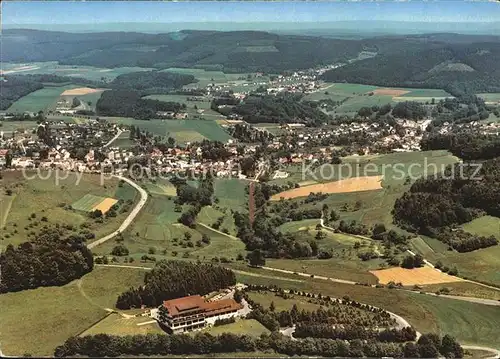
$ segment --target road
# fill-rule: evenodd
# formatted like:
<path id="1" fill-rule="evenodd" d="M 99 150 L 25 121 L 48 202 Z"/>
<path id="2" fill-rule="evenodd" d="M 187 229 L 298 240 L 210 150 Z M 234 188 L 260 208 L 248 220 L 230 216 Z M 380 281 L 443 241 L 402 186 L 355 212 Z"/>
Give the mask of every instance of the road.
<path id="1" fill-rule="evenodd" d="M 124 232 L 136 217 L 147 201 L 148 195 L 146 191 L 137 184 L 131 180 L 125 177 L 117 175 L 112 176 L 115 177 L 126 182 L 132 186 L 140 192 L 141 198 L 138 203 L 117 230 L 108 235 L 93 242 L 87 245 L 88 248 L 91 249 L 111 239 L 120 233 Z"/>
<path id="2" fill-rule="evenodd" d="M 109 146 L 124 132 L 126 132 L 119 129 L 118 130 L 118 131 L 116 135 L 109 141 L 103 146 L 105 148 Z"/>

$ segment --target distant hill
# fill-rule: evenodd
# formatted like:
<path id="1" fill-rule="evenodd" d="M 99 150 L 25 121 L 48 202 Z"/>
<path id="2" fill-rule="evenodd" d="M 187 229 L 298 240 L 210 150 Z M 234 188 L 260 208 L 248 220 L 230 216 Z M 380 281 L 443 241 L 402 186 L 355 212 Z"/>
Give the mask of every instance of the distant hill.
<path id="1" fill-rule="evenodd" d="M 335 82 L 342 81 L 385 86 L 442 88 L 455 95 L 464 92 L 474 93 L 481 92 L 500 92 L 500 41 L 495 37 L 456 36 L 444 35 L 436 36 L 432 46 L 426 49 L 403 49 L 399 53 L 381 54 L 375 57 L 351 63 L 343 67 L 326 72 L 323 76 L 323 80 Z"/>
<path id="2" fill-rule="evenodd" d="M 414 35 L 383 36 L 361 39 L 338 39 L 316 36 L 287 35 L 258 31 L 221 31 L 187 30 L 158 34 L 131 32 L 110 32 L 74 33 L 18 29 L 6 29 L 2 35 L 3 46 L 2 57 L 4 62 L 59 61 L 60 64 L 105 67 L 135 66 L 162 69 L 173 67 L 194 67 L 227 72 L 249 72 L 258 71 L 274 73 L 354 60 L 348 65 L 325 74 L 325 80 L 377 84 L 387 86 L 419 86 L 443 88 L 445 84 L 455 83 L 457 87 L 466 82 L 469 87 L 485 92 L 497 90 L 499 74 L 500 37 L 491 35 L 464 35 L 445 33 Z M 376 56 L 368 59 L 362 53 Z M 488 75 L 493 78 L 488 84 Z"/>

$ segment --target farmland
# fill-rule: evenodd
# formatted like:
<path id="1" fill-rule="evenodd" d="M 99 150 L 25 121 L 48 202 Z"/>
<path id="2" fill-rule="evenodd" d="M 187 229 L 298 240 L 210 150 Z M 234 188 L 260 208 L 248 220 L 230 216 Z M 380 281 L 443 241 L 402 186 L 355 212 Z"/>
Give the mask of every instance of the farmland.
<path id="1" fill-rule="evenodd" d="M 71 205 L 72 208 L 76 210 L 87 212 L 93 211 L 95 207 L 105 200 L 105 199 L 106 198 L 97 196 L 90 194 L 86 194 L 86 195 L 75 202 Z"/>
<path id="2" fill-rule="evenodd" d="M 176 102 L 187 105 L 187 113 L 191 116 L 200 116 L 211 120 L 223 118 L 220 114 L 214 111 L 210 108 L 211 104 L 211 98 L 203 98 L 199 101 L 188 101 L 187 99 L 193 96 L 167 94 L 169 95 L 150 95 L 143 98 L 157 100 L 165 102 Z"/>
<path id="3" fill-rule="evenodd" d="M 312 193 L 344 193 L 366 191 L 381 189 L 380 181 L 382 176 L 372 176 L 368 177 L 353 178 L 320 184 L 317 184 L 301 187 L 283 192 L 277 194 L 271 197 L 271 200 L 279 200 L 282 198 L 286 199 L 306 196 Z"/>
<path id="4" fill-rule="evenodd" d="M 20 172 L 7 172 L 3 174 L 2 187 L 12 189 L 12 196 L 3 195 L 0 200 L 3 208 L 10 208 L 4 214 L 4 226 L 1 230 L 1 248 L 10 243 L 19 244 L 25 241 L 28 233 L 37 231 L 45 220 L 50 223 L 73 226 L 74 230 L 78 230 L 78 226 L 86 222 L 90 230 L 98 237 L 111 232 L 116 229 L 126 216 L 126 213 L 118 213 L 116 217 L 108 218 L 101 224 L 92 222 L 87 214 L 72 209 L 67 206 L 87 196 L 101 198 L 111 197 L 126 200 L 135 200 L 136 192 L 130 185 L 124 184 L 120 188 L 116 179 L 108 180 L 102 186 L 100 183 L 100 175 L 83 175 L 78 182 L 77 174 L 70 173 L 58 174 L 62 177 L 67 176 L 67 178 L 59 178 L 59 184 L 55 184 L 56 175 L 47 173 L 29 180 L 23 178 Z"/>
<path id="5" fill-rule="evenodd" d="M 288 182 L 299 183 L 304 181 L 329 182 L 333 180 L 337 180 L 368 176 L 383 176 L 381 183 L 382 189 L 378 190 L 346 193 L 334 193 L 319 203 L 326 204 L 331 208 L 340 209 L 341 219 L 361 221 L 369 226 L 382 221 L 389 229 L 394 227 L 391 213 L 396 199 L 400 197 L 410 186 L 409 182 L 405 184 L 408 175 L 414 180 L 419 177 L 433 175 L 436 171 L 442 171 L 446 166 L 457 162 L 458 158 L 445 151 L 425 151 L 423 152 L 414 152 L 396 153 L 381 155 L 352 156 L 342 158 L 343 164 L 315 168 L 309 172 L 303 169 L 301 165 L 290 166 L 285 169 L 289 174 L 288 178 L 271 180 L 270 183 L 283 184 Z M 298 197 L 295 201 L 302 201 Z M 358 202 L 359 208 L 355 207 Z"/>
<path id="6" fill-rule="evenodd" d="M 76 87 L 78 86 L 72 85 L 62 86 L 47 87 L 33 92 L 23 97 L 18 100 L 7 109 L 7 112 L 32 112 L 45 111 L 54 107 L 61 94 L 65 91 Z"/>
<path id="7" fill-rule="evenodd" d="M 425 267 L 409 269 L 396 267 L 387 269 L 371 271 L 379 280 L 380 284 L 388 284 L 389 282 L 400 283 L 406 286 L 415 285 L 435 284 L 457 282 L 461 281 L 461 278 L 454 277 L 432 268 L 425 266 Z"/>
<path id="8" fill-rule="evenodd" d="M 85 66 L 60 65 L 55 61 L 49 61 L 47 62 L 38 62 L 23 64 L 27 67 L 18 74 L 52 74 L 62 76 L 79 77 L 94 81 L 99 81 L 103 78 L 110 82 L 119 75 L 133 72 L 153 70 L 148 68 L 134 67 L 104 68 Z M 20 64 L 9 63 L 7 64 L 3 64 L 3 66 L 15 67 L 19 67 Z"/>
<path id="9" fill-rule="evenodd" d="M 376 86 L 347 83 L 326 83 L 321 90 L 304 96 L 306 100 L 316 101 L 325 100 L 331 100 L 336 102 L 343 101 L 331 114 L 333 115 L 356 112 L 362 107 L 380 106 L 389 103 L 395 103 L 401 101 L 409 101 L 430 102 L 433 97 L 436 101 L 448 97 L 453 97 L 444 90 L 436 89 L 391 88 L 380 87 Z"/>
<path id="10" fill-rule="evenodd" d="M 221 127 L 214 121 L 210 120 L 199 120 L 195 119 L 187 120 L 158 120 L 142 121 L 126 118 L 108 117 L 107 120 L 111 122 L 127 125 L 133 125 L 141 129 L 160 136 L 171 136 L 177 141 L 181 143 L 200 141 L 206 138 L 207 139 L 215 141 L 221 141 L 225 142 L 232 137 Z"/>

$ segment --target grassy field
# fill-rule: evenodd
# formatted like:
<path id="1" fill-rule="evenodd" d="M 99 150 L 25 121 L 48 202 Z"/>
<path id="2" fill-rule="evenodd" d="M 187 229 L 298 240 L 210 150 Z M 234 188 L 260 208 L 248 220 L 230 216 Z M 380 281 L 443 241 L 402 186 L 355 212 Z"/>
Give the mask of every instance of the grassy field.
<path id="1" fill-rule="evenodd" d="M 13 293 L 0 294 L 0 307 L 9 310 L 2 310 L 0 316 L 0 340 L 3 352 L 7 355 L 15 355 L 20 356 L 27 353 L 37 356 L 52 356 L 55 347 L 63 343 L 69 336 L 77 335 L 104 317 L 107 312 L 103 309 L 89 302 L 79 291 L 75 281 L 65 286 L 41 288 Z"/>
<path id="2" fill-rule="evenodd" d="M 34 121 L 0 121 L 0 131 L 2 131 L 5 133 L 11 133 L 17 131 L 21 132 L 33 130 L 37 125 L 38 124 Z"/>
<path id="3" fill-rule="evenodd" d="M 26 241 L 27 233 L 34 231 L 36 233 L 43 225 L 42 217 L 46 217 L 48 223 L 68 224 L 73 226 L 75 233 L 79 231 L 78 225 L 87 223 L 91 232 L 95 233 L 98 238 L 115 230 L 124 220 L 128 213 L 117 213 L 116 217 L 105 219 L 103 223 L 97 223 L 90 219 L 86 213 L 68 209 L 68 206 L 88 194 L 100 197 L 111 197 L 125 200 L 130 199 L 135 200 L 136 192 L 134 188 L 127 184 L 120 188 L 116 179 L 108 180 L 101 186 L 100 181 L 100 176 L 87 174 L 83 175 L 79 181 L 76 173 L 59 173 L 60 177 L 58 185 L 56 181 L 56 174 L 52 173 L 50 177 L 45 178 L 39 177 L 29 180 L 25 179 L 20 172 L 5 172 L 1 181 L 2 187 L 11 189 L 13 192 L 12 196 L 2 195 L 0 205 L 7 210 L 3 213 L 4 225 L 0 230 L 0 248 L 4 248 L 8 243 L 17 244 Z M 44 177 L 49 173 L 42 173 Z"/>
<path id="4" fill-rule="evenodd" d="M 268 334 L 270 331 L 257 321 L 253 319 L 241 319 L 233 323 L 209 328 L 202 330 L 213 335 L 219 335 L 223 333 L 231 333 L 233 334 L 244 335 L 242 334 L 258 337 L 262 334 Z M 195 332 L 191 332 L 194 334 Z"/>
<path id="5" fill-rule="evenodd" d="M 494 236 L 498 239 L 500 239 L 500 218 L 489 216 L 483 216 L 478 218 L 477 218 L 472 221 L 465 224 L 461 226 L 465 231 L 478 235 L 483 236 Z"/>
<path id="6" fill-rule="evenodd" d="M 343 101 L 343 103 L 332 111 L 332 115 L 357 112 L 362 107 L 380 106 L 389 103 L 393 104 L 400 101 L 414 101 L 425 102 L 430 101 L 433 97 L 437 100 L 452 96 L 444 90 L 436 89 L 391 88 L 388 89 L 407 91 L 407 93 L 403 93 L 399 96 L 395 94 L 394 95 L 381 93 L 377 94 L 375 91 L 388 88 L 375 86 L 347 83 L 326 83 L 322 90 L 305 96 L 306 100 L 316 101 L 325 100 L 331 100 L 336 102 Z"/>
<path id="7" fill-rule="evenodd" d="M 486 102 L 500 102 L 500 93 L 481 93 L 476 95 L 481 98 Z"/>
<path id="8" fill-rule="evenodd" d="M 23 65 L 33 66 L 33 69 L 29 71 L 24 71 L 18 74 L 53 74 L 61 76 L 79 77 L 95 81 L 99 81 L 104 77 L 107 81 L 111 81 L 119 75 L 133 72 L 153 70 L 151 68 L 131 67 L 124 67 L 108 69 L 109 68 L 101 68 L 89 66 L 59 65 L 56 61 L 50 61 L 46 62 L 36 62 L 27 64 L 23 63 Z M 9 63 L 7 64 L 3 64 L 3 66 L 14 67 L 20 66 L 20 64 Z"/>
<path id="9" fill-rule="evenodd" d="M 500 286 L 500 273 L 498 270 L 498 259 L 500 255 L 500 247 L 499 245 L 465 253 L 460 253 L 448 250 L 448 246 L 434 238 L 424 236 L 420 236 L 422 240 L 412 240 L 412 247 L 433 263 L 440 261 L 446 266 L 450 268 L 456 267 L 461 277 Z M 495 236 L 500 239 L 500 221 L 497 217 L 483 216 L 463 225 L 462 228 L 468 232 L 484 236 Z"/>
<path id="10" fill-rule="evenodd" d="M 440 284 L 426 285 L 422 286 L 422 290 L 434 293 L 440 290 L 444 289 L 449 293 L 443 293 L 446 294 L 461 296 L 465 296 L 496 300 L 500 300 L 500 289 L 498 290 L 493 289 L 469 282 L 463 281 L 462 282 L 444 283 Z"/>
<path id="11" fill-rule="evenodd" d="M 186 104 L 187 109 L 187 113 L 191 116 L 201 116 L 201 117 L 213 120 L 214 119 L 220 119 L 225 118 L 217 112 L 211 109 L 211 97 L 202 98 L 204 99 L 201 101 L 188 101 L 187 98 L 191 96 L 181 95 L 173 95 L 169 94 L 167 95 L 151 95 L 144 97 L 148 99 L 153 99 L 166 102 L 177 102 L 182 104 Z"/>
<path id="12" fill-rule="evenodd" d="M 434 332 L 451 334 L 464 343 L 489 346 L 500 349 L 500 344 L 498 340 L 498 323 L 500 323 L 500 312 L 497 307 L 426 295 L 382 288 L 374 288 L 336 283 L 310 278 L 298 281 L 274 279 L 271 284 L 284 288 L 313 292 L 340 298 L 346 295 L 355 300 L 380 307 L 400 315 L 407 319 L 419 332 Z M 255 284 L 269 285 L 269 279 L 255 275 L 247 275 L 237 274 L 238 280 L 246 283 Z M 270 271 L 260 270 L 263 275 L 272 274 Z"/>
<path id="13" fill-rule="evenodd" d="M 3 352 L 8 355 L 22 355 L 26 352 L 36 356 L 52 356 L 55 347 L 63 343 L 68 337 L 86 332 L 90 328 L 100 327 L 98 323 L 109 314 L 104 308 L 113 308 L 118 295 L 130 287 L 142 284 L 145 271 L 137 269 L 102 267 L 98 267 L 82 278 L 61 287 L 49 287 L 13 293 L 0 294 L 0 308 L 9 308 L 0 312 L 0 340 Z M 115 314 L 103 320 L 110 325 Z M 29 334 L 29 340 L 25 339 Z"/>
<path id="14" fill-rule="evenodd" d="M 238 210 L 239 209 L 246 206 L 247 201 L 246 188 L 248 185 L 248 181 L 241 180 L 235 179 L 215 179 L 214 184 L 214 193 L 215 197 L 219 199 L 218 205 L 221 207 L 227 207 L 230 209 Z"/>
<path id="15" fill-rule="evenodd" d="M 47 87 L 33 92 L 21 98 L 12 104 L 7 110 L 7 112 L 12 112 L 16 113 L 45 111 L 50 108 L 54 107 L 55 104 L 59 98 L 60 94 L 68 89 L 79 87 L 74 85 L 63 86 Z"/>
<path id="16" fill-rule="evenodd" d="M 175 204 L 171 197 L 152 193 L 147 204 L 129 228 L 124 234 L 125 240 L 123 244 L 129 249 L 131 256 L 138 260 L 142 255 L 147 254 L 153 247 L 155 256 L 159 259 L 192 259 L 209 260 L 215 257 L 224 257 L 228 259 L 236 259 L 238 254 L 245 254 L 244 244 L 240 241 L 200 225 L 193 229 L 180 224 L 177 220 L 180 216 L 181 212 L 175 212 Z M 95 248 L 94 252 L 100 255 L 109 254 L 116 243 L 113 241 L 109 241 Z M 202 244 L 200 248 L 196 243 L 201 240 L 203 234 L 208 235 L 211 240 L 210 244 Z M 186 233 L 192 237 L 186 241 Z M 235 223 L 228 222 L 228 226 Z M 207 226 L 213 223 L 208 221 Z M 228 221 L 232 219 L 228 217 Z M 229 227 L 234 231 L 233 227 Z"/>
<path id="17" fill-rule="evenodd" d="M 252 291 L 248 293 L 249 298 L 255 302 L 261 304 L 265 308 L 269 308 L 272 302 L 277 310 L 275 311 L 289 310 L 294 306 L 292 305 L 297 305 L 298 308 L 309 311 L 315 311 L 321 307 L 320 305 L 308 302 L 305 297 L 302 297 L 297 295 L 290 297 L 292 298 L 285 299 L 273 293 L 264 291 L 265 292 L 258 292 Z"/>
<path id="18" fill-rule="evenodd" d="M 156 135 L 163 136 L 171 136 L 179 142 L 182 143 L 198 141 L 205 139 L 224 142 L 231 138 L 229 134 L 213 120 L 198 120 L 194 119 L 190 120 L 157 120 L 143 121 L 126 118 L 113 117 L 105 118 L 111 122 L 127 125 L 133 125 Z"/>
<path id="19" fill-rule="evenodd" d="M 130 268 L 106 267 L 102 267 L 96 266 L 93 271 L 79 280 L 78 286 L 82 294 L 93 304 L 102 308 L 115 308 L 116 299 L 122 292 L 131 287 L 142 285 L 144 281 L 145 270 Z"/>
<path id="20" fill-rule="evenodd" d="M 405 182 L 408 175 L 414 180 L 419 177 L 429 176 L 434 174 L 436 170 L 441 171 L 448 165 L 455 163 L 459 160 L 446 151 L 426 151 L 424 152 L 416 152 L 394 153 L 383 155 L 373 155 L 344 157 L 342 165 L 320 167 L 305 173 L 301 165 L 288 166 L 285 170 L 289 173 L 289 177 L 284 179 L 271 180 L 270 183 L 283 184 L 290 182 L 295 183 L 313 180 L 319 182 L 326 182 L 361 176 L 368 176 L 383 175 L 382 184 L 382 190 L 332 194 L 319 203 L 326 204 L 331 208 L 337 209 L 342 219 L 347 220 L 358 220 L 369 226 L 381 222 L 390 228 L 394 228 L 391 212 L 395 201 L 399 198 L 409 189 L 411 184 Z M 300 199 L 294 199 L 302 206 L 308 206 Z M 356 202 L 360 203 L 360 208 L 354 211 L 354 207 Z"/>
<path id="21" fill-rule="evenodd" d="M 139 317 L 125 318 L 116 313 L 112 313 L 82 333 L 80 336 L 103 334 L 123 336 L 127 335 L 150 334 L 148 333 L 166 334 L 159 326 L 156 322 L 144 325 L 138 325 L 152 320 L 148 317 Z"/>

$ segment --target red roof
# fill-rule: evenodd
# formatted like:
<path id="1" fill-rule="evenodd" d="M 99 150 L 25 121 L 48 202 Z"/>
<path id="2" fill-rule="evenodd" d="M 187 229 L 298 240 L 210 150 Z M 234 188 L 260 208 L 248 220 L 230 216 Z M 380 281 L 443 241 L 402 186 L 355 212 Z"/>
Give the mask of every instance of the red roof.
<path id="1" fill-rule="evenodd" d="M 203 312 L 210 315 L 228 312 L 234 310 L 239 310 L 243 306 L 232 299 L 225 299 L 217 301 L 209 302 L 199 295 L 191 296 L 165 301 L 164 300 L 163 305 L 167 310 L 170 316 L 187 315 L 196 312 Z"/>

